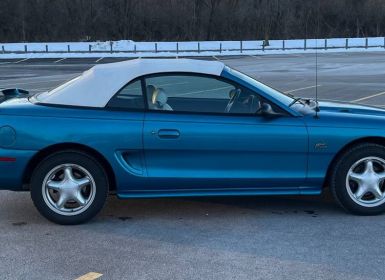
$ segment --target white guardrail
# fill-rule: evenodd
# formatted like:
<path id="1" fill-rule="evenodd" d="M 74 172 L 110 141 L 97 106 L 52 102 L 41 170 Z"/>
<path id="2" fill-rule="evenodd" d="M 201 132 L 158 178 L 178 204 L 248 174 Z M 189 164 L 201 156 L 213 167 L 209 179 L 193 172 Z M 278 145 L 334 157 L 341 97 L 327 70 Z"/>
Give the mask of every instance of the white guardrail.
<path id="1" fill-rule="evenodd" d="M 296 53 L 301 52 L 311 52 L 316 50 L 325 51 L 340 51 L 361 50 L 370 49 L 385 50 L 385 37 L 371 37 L 369 38 L 348 38 L 314 39 L 278 40 L 270 40 L 267 45 L 263 40 L 249 41 L 205 41 L 183 42 L 136 42 L 128 40 L 100 42 L 71 42 L 49 43 L 0 43 L 0 57 L 10 57 L 14 55 L 18 57 L 64 57 L 115 56 L 140 57 L 151 56 L 198 56 L 225 55 L 262 54 L 292 52 Z"/>

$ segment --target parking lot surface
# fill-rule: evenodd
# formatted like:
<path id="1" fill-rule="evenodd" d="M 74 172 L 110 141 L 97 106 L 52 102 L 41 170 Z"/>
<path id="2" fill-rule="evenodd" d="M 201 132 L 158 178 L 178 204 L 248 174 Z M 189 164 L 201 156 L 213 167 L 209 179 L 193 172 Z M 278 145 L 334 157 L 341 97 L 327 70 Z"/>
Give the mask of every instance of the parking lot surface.
<path id="1" fill-rule="evenodd" d="M 42 218 L 32 204 L 28 193 L 18 193 L 0 190 L 0 279 L 75 279 L 90 272 L 95 272 L 104 275 L 99 279 L 350 279 L 385 279 L 385 244 L 384 240 L 385 216 L 363 217 L 346 214 L 334 203 L 327 191 L 320 197 L 236 197 L 179 199 L 145 199 L 119 200 L 111 195 L 103 211 L 89 223 L 77 226 L 61 226 L 53 224 Z M 315 55 L 256 56 L 234 57 L 213 57 L 208 59 L 217 59 L 276 88 L 299 96 L 314 97 L 316 88 L 321 99 L 340 100 L 385 106 L 385 55 L 381 52 L 319 55 L 319 76 L 316 84 Z M 96 59 L 0 60 L 0 88 L 17 87 L 28 89 L 33 93 L 48 90 L 73 77 L 96 64 L 118 61 L 114 59 Z"/>

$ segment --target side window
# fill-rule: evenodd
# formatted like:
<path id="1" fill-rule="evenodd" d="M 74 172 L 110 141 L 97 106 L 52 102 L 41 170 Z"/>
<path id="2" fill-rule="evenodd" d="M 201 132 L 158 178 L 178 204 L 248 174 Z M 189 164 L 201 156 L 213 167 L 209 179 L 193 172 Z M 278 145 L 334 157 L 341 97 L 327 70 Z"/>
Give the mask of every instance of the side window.
<path id="1" fill-rule="evenodd" d="M 107 106 L 107 107 L 111 108 L 126 109 L 144 109 L 144 100 L 142 92 L 141 80 L 137 80 L 135 81 L 130 83 L 120 90 L 109 102 Z"/>
<path id="2" fill-rule="evenodd" d="M 221 113 L 244 114 L 255 113 L 258 107 L 258 98 L 256 94 L 250 91 L 214 77 L 180 74 L 182 75 L 164 75 L 149 77 L 145 79 L 146 83 L 146 91 L 148 103 L 148 109 L 153 110 L 173 111 L 180 112 L 209 113 Z"/>

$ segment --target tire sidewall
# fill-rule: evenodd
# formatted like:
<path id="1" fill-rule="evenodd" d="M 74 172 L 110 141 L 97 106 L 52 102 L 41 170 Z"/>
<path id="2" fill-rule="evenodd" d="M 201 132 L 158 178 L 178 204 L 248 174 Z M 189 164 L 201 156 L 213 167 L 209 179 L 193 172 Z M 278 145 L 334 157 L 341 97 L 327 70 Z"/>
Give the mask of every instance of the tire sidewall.
<path id="1" fill-rule="evenodd" d="M 36 167 L 31 179 L 31 197 L 36 207 L 43 216 L 55 223 L 67 225 L 83 223 L 91 219 L 103 208 L 109 189 L 107 176 L 102 166 L 93 157 L 81 152 L 75 151 L 62 151 L 54 154 L 46 158 Z M 85 211 L 75 215 L 69 216 L 61 215 L 52 210 L 46 203 L 43 197 L 43 190 L 42 186 L 44 179 L 48 173 L 50 171 L 55 167 L 62 164 L 68 164 L 76 164 L 86 169 L 92 176 L 96 184 L 95 193 L 95 197 L 90 206 Z"/>

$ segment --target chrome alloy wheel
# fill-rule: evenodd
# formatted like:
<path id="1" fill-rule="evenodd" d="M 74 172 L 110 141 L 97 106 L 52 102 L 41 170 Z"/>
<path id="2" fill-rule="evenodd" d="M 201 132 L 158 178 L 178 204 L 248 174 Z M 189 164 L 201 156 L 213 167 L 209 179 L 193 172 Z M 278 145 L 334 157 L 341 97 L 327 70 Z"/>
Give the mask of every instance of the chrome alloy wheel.
<path id="1" fill-rule="evenodd" d="M 92 175 L 84 168 L 76 164 L 63 164 L 58 166 L 57 166 L 48 172 L 43 181 L 42 188 L 43 199 L 49 208 L 60 215 L 69 216 L 77 215 L 87 210 L 94 200 L 95 199 L 96 185 Z"/>
<path id="2" fill-rule="evenodd" d="M 385 160 L 377 157 L 366 157 L 355 162 L 348 171 L 346 179 L 346 187 L 349 195 L 354 202 L 365 207 L 376 207 L 385 203 Z"/>

